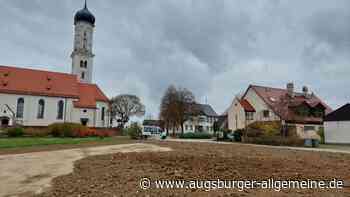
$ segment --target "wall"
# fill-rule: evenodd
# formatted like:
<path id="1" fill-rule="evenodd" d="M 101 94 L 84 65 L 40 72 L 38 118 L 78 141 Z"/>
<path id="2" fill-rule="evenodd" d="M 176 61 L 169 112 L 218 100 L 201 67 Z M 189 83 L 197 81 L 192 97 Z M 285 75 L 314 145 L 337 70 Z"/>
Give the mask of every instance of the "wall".
<path id="1" fill-rule="evenodd" d="M 192 117 L 192 120 L 189 120 L 185 121 L 184 126 L 184 133 L 195 133 L 195 130 L 196 126 L 202 126 L 203 128 L 203 133 L 209 133 L 213 134 L 214 132 L 214 127 L 213 129 L 214 123 L 216 120 L 217 122 L 217 118 L 216 117 L 212 117 L 200 116 L 202 117 L 204 121 L 200 121 L 197 119 L 201 118 L 198 116 L 196 117 Z M 175 128 L 175 133 L 178 134 L 182 133 L 181 132 L 181 127 L 180 127 L 176 130 Z M 173 134 L 173 130 L 171 128 L 169 131 L 169 134 Z M 186 128 L 187 125 L 187 130 Z M 192 130 L 191 128 L 192 126 Z"/>
<path id="2" fill-rule="evenodd" d="M 260 97 L 256 93 L 251 87 L 243 99 L 245 99 L 253 106 L 256 111 L 253 117 L 253 121 L 246 122 L 245 112 L 243 108 L 239 103 L 237 98 L 235 98 L 230 107 L 228 113 L 228 119 L 229 129 L 234 131 L 238 129 L 242 129 L 245 128 L 246 124 L 248 124 L 255 121 L 271 121 L 280 120 L 280 119 Z M 270 116 L 266 119 L 263 114 L 264 110 L 269 110 Z M 236 118 L 237 116 L 237 120 L 236 122 Z"/>
<path id="3" fill-rule="evenodd" d="M 89 118 L 88 127 L 107 127 L 109 118 L 107 111 L 108 111 L 108 103 L 102 102 L 97 102 L 97 110 L 95 109 L 74 108 L 73 103 L 74 99 L 69 98 L 51 97 L 40 96 L 20 95 L 4 94 L 0 94 L 0 109 L 2 109 L 0 112 L 0 117 L 5 116 L 13 119 L 11 112 L 3 113 L 6 103 L 16 114 L 17 108 L 17 102 L 18 98 L 24 98 L 24 114 L 23 119 L 18 119 L 19 123 L 25 126 L 46 126 L 53 123 L 58 122 L 72 122 L 81 123 L 81 118 Z M 38 103 L 40 99 L 44 99 L 45 104 L 44 119 L 37 119 L 38 107 Z M 64 101 L 65 104 L 64 109 L 63 119 L 58 121 L 57 117 L 57 113 L 58 109 L 57 105 L 60 100 Z M 105 121 L 101 121 L 101 111 L 102 107 L 105 107 Z"/>
<path id="4" fill-rule="evenodd" d="M 25 126 L 46 126 L 54 122 L 62 122 L 65 120 L 57 120 L 57 104 L 61 99 L 66 103 L 67 101 L 67 106 L 66 110 L 68 115 L 71 108 L 71 104 L 74 99 L 68 99 L 57 97 L 34 96 L 26 95 L 18 95 L 4 94 L 0 94 L 0 106 L 4 106 L 6 103 L 16 114 L 17 108 L 17 102 L 18 98 L 24 98 L 24 115 L 22 119 L 18 119 L 19 122 Z M 44 119 L 37 119 L 38 107 L 38 103 L 40 99 L 44 99 L 45 104 Z M 66 120 L 70 120 L 69 114 Z"/>
<path id="5" fill-rule="evenodd" d="M 253 106 L 256 111 L 254 118 L 255 121 L 271 121 L 280 120 L 279 116 L 276 115 L 270 108 L 262 99 L 259 95 L 257 95 L 255 91 L 251 88 L 250 88 L 244 98 L 245 99 Z M 265 110 L 269 110 L 270 112 L 270 116 L 267 118 L 266 119 L 263 115 L 263 111 Z"/>
<path id="6" fill-rule="evenodd" d="M 245 112 L 241 105 L 240 104 L 237 98 L 235 98 L 230 107 L 228 111 L 228 128 L 233 131 L 238 130 L 236 129 L 241 129 L 245 128 Z"/>
<path id="7" fill-rule="evenodd" d="M 76 74 L 80 80 L 81 81 L 91 83 L 92 81 L 93 75 L 92 77 L 93 71 L 93 58 L 94 56 L 92 52 L 93 39 L 93 35 L 94 27 L 88 23 L 84 22 L 78 22 L 75 26 L 74 47 L 72 55 L 72 74 Z M 84 68 L 80 67 L 80 60 L 87 61 L 87 68 Z M 86 39 L 87 43 L 84 48 L 83 44 L 84 40 L 84 31 L 86 34 Z M 84 72 L 85 74 L 85 78 L 81 80 L 81 73 Z"/>
<path id="8" fill-rule="evenodd" d="M 327 143 L 345 143 L 350 144 L 350 121 L 334 121 L 330 122 L 326 122 L 324 123 L 325 141 Z"/>

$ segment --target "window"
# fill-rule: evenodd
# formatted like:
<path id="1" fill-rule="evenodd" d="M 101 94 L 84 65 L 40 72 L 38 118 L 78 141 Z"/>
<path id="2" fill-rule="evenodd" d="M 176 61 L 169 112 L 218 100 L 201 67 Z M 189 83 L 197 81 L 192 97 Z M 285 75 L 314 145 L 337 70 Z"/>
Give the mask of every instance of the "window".
<path id="1" fill-rule="evenodd" d="M 80 67 L 83 68 L 84 67 L 84 63 L 81 59 L 80 63 Z"/>
<path id="2" fill-rule="evenodd" d="M 84 68 L 87 68 L 87 61 L 85 61 L 84 64 Z"/>
<path id="3" fill-rule="evenodd" d="M 64 103 L 62 100 L 58 102 L 57 107 L 57 118 L 58 120 L 62 120 L 63 118 L 64 104 Z"/>
<path id="4" fill-rule="evenodd" d="M 315 131 L 315 126 L 304 126 L 304 132 L 311 131 Z"/>
<path id="5" fill-rule="evenodd" d="M 265 118 L 269 118 L 270 116 L 270 111 L 268 110 L 264 110 L 263 113 L 263 117 Z"/>
<path id="6" fill-rule="evenodd" d="M 185 129 L 187 132 L 188 128 L 188 125 L 185 125 Z"/>
<path id="7" fill-rule="evenodd" d="M 85 31 L 84 33 L 83 44 L 83 48 L 86 49 L 87 43 L 87 35 Z"/>
<path id="8" fill-rule="evenodd" d="M 24 100 L 23 98 L 19 98 L 17 101 L 17 110 L 16 117 L 19 118 L 23 118 L 24 110 Z"/>
<path id="9" fill-rule="evenodd" d="M 102 107 L 101 114 L 101 120 L 104 121 L 105 119 L 105 107 Z"/>
<path id="10" fill-rule="evenodd" d="M 254 118 L 254 112 L 246 112 L 246 120 L 253 120 Z"/>
<path id="11" fill-rule="evenodd" d="M 85 72 L 82 72 L 81 74 L 81 78 L 84 79 L 85 77 Z"/>
<path id="12" fill-rule="evenodd" d="M 43 119 L 44 117 L 45 105 L 45 101 L 42 99 L 40 99 L 38 103 L 38 109 L 37 118 L 39 119 Z"/>

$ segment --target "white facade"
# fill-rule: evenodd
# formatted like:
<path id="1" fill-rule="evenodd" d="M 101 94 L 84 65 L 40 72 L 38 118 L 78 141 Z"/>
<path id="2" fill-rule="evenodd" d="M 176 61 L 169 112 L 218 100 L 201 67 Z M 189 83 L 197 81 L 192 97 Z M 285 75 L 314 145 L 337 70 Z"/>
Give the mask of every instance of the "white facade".
<path id="1" fill-rule="evenodd" d="M 74 99 L 70 98 L 51 97 L 39 96 L 24 95 L 6 94 L 0 94 L 0 118 L 9 120 L 9 125 L 13 125 L 14 122 L 24 126 L 47 126 L 53 123 L 62 122 L 69 122 L 82 123 L 82 119 L 88 119 L 86 126 L 91 127 L 107 127 L 109 122 L 108 103 L 102 102 L 97 102 L 97 106 L 96 109 L 82 108 L 75 108 L 73 104 Z M 23 117 L 17 117 L 17 102 L 21 97 L 24 100 Z M 39 109 L 39 100 L 43 100 L 45 104 L 43 112 L 44 112 L 43 118 L 38 117 Z M 63 101 L 63 114 L 62 118 L 58 118 L 58 105 L 59 101 Z M 104 108 L 104 120 L 102 120 L 102 116 L 103 106 Z"/>
<path id="2" fill-rule="evenodd" d="M 350 121 L 326 121 L 324 124 L 325 143 L 345 144 L 350 144 Z"/>
<path id="3" fill-rule="evenodd" d="M 190 120 L 185 121 L 184 126 L 184 133 L 208 133 L 213 134 L 214 132 L 214 127 L 213 129 L 214 123 L 216 120 L 217 122 L 217 118 L 216 117 L 202 116 L 195 116 L 191 118 L 190 119 Z M 181 128 L 175 129 L 175 133 L 178 134 L 182 133 Z M 172 128 L 171 130 L 170 128 L 169 133 L 172 134 L 173 132 Z"/>
<path id="4" fill-rule="evenodd" d="M 256 112 L 255 111 L 252 115 L 253 120 L 246 117 L 246 113 L 236 97 L 233 101 L 231 105 L 228 110 L 228 128 L 233 131 L 237 130 L 238 129 L 243 129 L 250 123 L 256 121 L 271 121 L 280 120 L 279 116 L 274 113 L 270 108 L 257 94 L 251 87 L 243 98 L 240 99 L 245 99 L 252 105 Z"/>
<path id="5" fill-rule="evenodd" d="M 75 24 L 74 42 L 74 46 L 73 51 L 71 55 L 72 61 L 72 74 L 76 74 L 81 82 L 92 83 L 93 71 L 93 61 L 94 55 L 92 51 L 93 47 L 93 38 L 94 26 L 88 22 L 80 21 Z"/>

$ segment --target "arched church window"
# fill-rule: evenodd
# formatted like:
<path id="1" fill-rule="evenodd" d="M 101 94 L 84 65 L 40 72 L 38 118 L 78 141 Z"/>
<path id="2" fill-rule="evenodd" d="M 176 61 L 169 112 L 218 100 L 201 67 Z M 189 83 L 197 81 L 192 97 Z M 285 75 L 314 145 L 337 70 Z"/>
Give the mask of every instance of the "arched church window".
<path id="1" fill-rule="evenodd" d="M 85 77 L 85 72 L 82 72 L 81 74 L 81 78 L 84 79 Z"/>
<path id="2" fill-rule="evenodd" d="M 83 68 L 84 67 L 84 63 L 81 59 L 80 63 L 80 67 Z"/>
<path id="3" fill-rule="evenodd" d="M 85 61 L 84 64 L 84 68 L 87 68 L 87 61 Z"/>
<path id="4" fill-rule="evenodd" d="M 24 98 L 19 98 L 17 101 L 17 110 L 16 117 L 19 118 L 23 118 L 24 110 Z"/>
<path id="5" fill-rule="evenodd" d="M 102 107 L 101 114 L 101 120 L 104 121 L 105 119 L 105 107 Z"/>
<path id="6" fill-rule="evenodd" d="M 57 105 L 57 110 L 58 108 L 57 114 L 57 118 L 58 120 L 62 120 L 63 118 L 64 104 L 65 103 L 61 100 L 60 100 Z"/>
<path id="7" fill-rule="evenodd" d="M 44 117 L 45 105 L 45 101 L 42 99 L 40 99 L 38 103 L 38 109 L 37 118 L 39 119 L 43 119 Z"/>

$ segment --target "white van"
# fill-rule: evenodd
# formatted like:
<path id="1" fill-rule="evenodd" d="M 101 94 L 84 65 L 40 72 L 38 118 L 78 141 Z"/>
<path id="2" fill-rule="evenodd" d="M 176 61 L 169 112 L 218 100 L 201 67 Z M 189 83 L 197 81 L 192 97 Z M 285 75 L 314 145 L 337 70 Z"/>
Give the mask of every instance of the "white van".
<path id="1" fill-rule="evenodd" d="M 143 126 L 142 129 L 142 135 L 144 138 L 155 137 L 160 137 L 163 132 L 164 132 L 160 127 L 156 126 Z"/>

